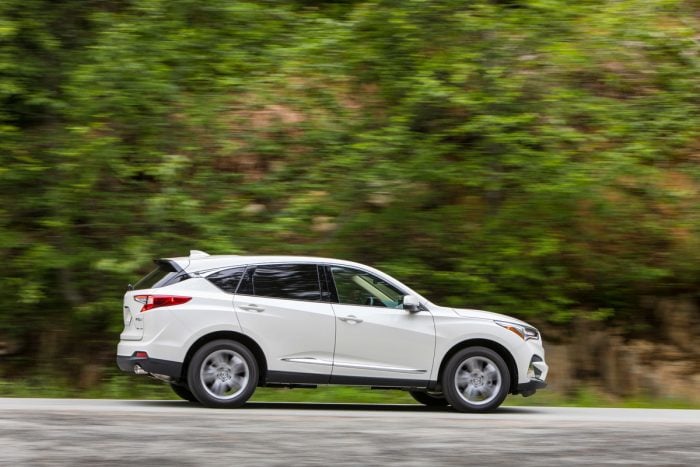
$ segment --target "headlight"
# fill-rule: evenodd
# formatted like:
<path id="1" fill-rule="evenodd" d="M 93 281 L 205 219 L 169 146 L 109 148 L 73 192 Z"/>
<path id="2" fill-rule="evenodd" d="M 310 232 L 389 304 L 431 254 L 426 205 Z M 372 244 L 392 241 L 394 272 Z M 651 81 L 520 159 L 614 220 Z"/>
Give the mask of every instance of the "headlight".
<path id="1" fill-rule="evenodd" d="M 540 336 L 538 330 L 533 327 L 519 324 L 501 321 L 496 320 L 495 323 L 505 328 L 514 333 L 524 340 L 538 340 Z"/>

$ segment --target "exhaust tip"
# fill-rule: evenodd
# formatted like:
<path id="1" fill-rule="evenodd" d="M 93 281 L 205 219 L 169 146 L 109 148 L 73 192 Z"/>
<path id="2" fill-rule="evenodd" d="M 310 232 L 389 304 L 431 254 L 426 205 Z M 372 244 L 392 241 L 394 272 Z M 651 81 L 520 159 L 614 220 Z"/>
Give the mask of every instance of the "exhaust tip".
<path id="1" fill-rule="evenodd" d="M 138 365 L 134 365 L 133 369 L 135 374 L 138 375 L 144 375 L 148 374 L 141 366 L 137 364 Z"/>

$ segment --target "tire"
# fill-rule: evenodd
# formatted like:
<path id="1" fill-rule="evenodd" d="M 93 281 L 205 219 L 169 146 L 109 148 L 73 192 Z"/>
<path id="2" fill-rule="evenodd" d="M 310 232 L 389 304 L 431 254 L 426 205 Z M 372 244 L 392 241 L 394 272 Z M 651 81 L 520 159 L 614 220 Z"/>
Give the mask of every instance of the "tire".
<path id="1" fill-rule="evenodd" d="M 458 352 L 451 358 L 445 367 L 442 376 L 442 388 L 447 400 L 453 408 L 461 412 L 487 412 L 498 408 L 508 395 L 510 386 L 510 375 L 507 365 L 501 356 L 493 350 L 482 347 L 469 347 Z"/>
<path id="2" fill-rule="evenodd" d="M 195 353 L 190 362 L 187 372 L 188 387 L 199 402 L 208 407 L 223 408 L 233 408 L 242 406 L 253 394 L 257 385 L 259 372 L 257 363 L 252 353 L 243 345 L 237 342 L 228 340 L 217 340 L 208 343 L 203 346 Z"/>
<path id="3" fill-rule="evenodd" d="M 169 384 L 173 390 L 180 398 L 190 402 L 198 403 L 199 402 L 192 392 L 184 385 L 180 384 Z"/>
<path id="4" fill-rule="evenodd" d="M 410 395 L 418 402 L 426 406 L 433 407 L 444 407 L 450 405 L 445 397 L 445 396 L 439 393 L 429 393 L 422 391 L 409 391 Z"/>

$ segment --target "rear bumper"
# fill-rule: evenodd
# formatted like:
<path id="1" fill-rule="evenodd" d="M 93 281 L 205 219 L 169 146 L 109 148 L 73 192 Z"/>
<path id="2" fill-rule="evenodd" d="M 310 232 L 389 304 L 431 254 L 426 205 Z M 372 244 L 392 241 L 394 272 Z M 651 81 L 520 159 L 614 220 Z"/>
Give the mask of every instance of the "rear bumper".
<path id="1" fill-rule="evenodd" d="M 538 389 L 542 389 L 547 386 L 546 382 L 538 379 L 531 379 L 529 382 L 525 383 L 518 384 L 516 394 L 520 394 L 526 397 L 533 395 Z"/>
<path id="2" fill-rule="evenodd" d="M 117 365 L 122 371 L 130 373 L 136 373 L 135 367 L 138 366 L 144 370 L 147 374 L 153 375 L 166 376 L 174 380 L 180 380 L 182 371 L 182 363 L 166 360 L 145 357 L 125 356 L 117 355 Z"/>

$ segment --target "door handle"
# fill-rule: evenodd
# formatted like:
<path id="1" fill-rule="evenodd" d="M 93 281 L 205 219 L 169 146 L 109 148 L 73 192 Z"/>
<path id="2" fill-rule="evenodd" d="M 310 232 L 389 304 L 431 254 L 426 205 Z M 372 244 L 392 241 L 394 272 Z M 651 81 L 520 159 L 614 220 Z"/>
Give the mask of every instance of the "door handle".
<path id="1" fill-rule="evenodd" d="M 349 315 L 345 317 L 339 317 L 338 319 L 344 322 L 351 324 L 357 324 L 363 322 L 363 320 L 353 315 Z"/>
<path id="2" fill-rule="evenodd" d="M 244 310 L 249 311 L 263 312 L 265 309 L 255 304 L 250 304 L 248 305 L 239 305 L 239 309 L 240 308 Z"/>

